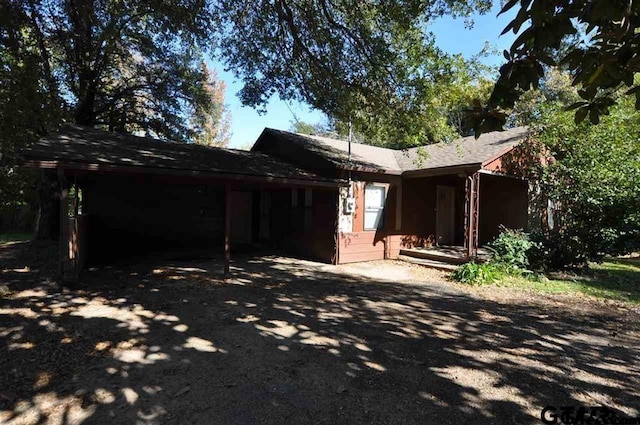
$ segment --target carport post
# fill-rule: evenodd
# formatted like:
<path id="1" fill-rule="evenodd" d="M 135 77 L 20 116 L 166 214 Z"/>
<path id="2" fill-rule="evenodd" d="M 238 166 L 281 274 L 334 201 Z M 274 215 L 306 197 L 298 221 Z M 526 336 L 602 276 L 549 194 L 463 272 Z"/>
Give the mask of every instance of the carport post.
<path id="1" fill-rule="evenodd" d="M 225 248 L 224 261 L 224 276 L 228 278 L 230 271 L 230 255 L 231 233 L 231 216 L 232 212 L 231 205 L 231 190 L 228 184 L 225 189 L 226 194 L 225 197 L 225 243 L 224 250 Z"/>
<path id="2" fill-rule="evenodd" d="M 57 171 L 59 187 L 60 191 L 59 208 L 59 268 L 60 282 L 64 283 L 65 264 L 68 259 L 68 253 L 69 249 L 68 242 L 68 233 L 69 228 L 68 219 L 68 196 L 69 186 L 63 168 L 58 168 Z"/>

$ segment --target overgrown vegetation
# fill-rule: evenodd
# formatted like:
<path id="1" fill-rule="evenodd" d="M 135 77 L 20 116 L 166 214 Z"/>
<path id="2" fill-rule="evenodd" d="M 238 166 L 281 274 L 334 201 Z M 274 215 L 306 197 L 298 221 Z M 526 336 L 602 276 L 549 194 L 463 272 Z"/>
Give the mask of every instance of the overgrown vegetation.
<path id="1" fill-rule="evenodd" d="M 640 303 L 640 257 L 631 258 L 609 259 L 599 263 L 591 262 L 584 267 L 558 272 L 546 272 L 547 276 L 538 268 L 533 271 L 528 269 L 542 256 L 548 255 L 548 248 L 545 244 L 532 241 L 529 235 L 519 230 L 503 229 L 502 233 L 488 246 L 493 252 L 493 258 L 485 263 L 472 262 L 461 265 L 452 274 L 452 279 L 461 283 L 476 285 L 492 284 L 543 293 L 581 294 L 598 298 Z"/>
<path id="2" fill-rule="evenodd" d="M 493 263 L 484 263 L 471 262 L 461 265 L 452 272 L 452 278 L 456 281 L 467 284 L 476 285 L 487 284 L 492 283 L 498 279 L 504 277 L 505 273 L 499 266 Z"/>
<path id="3" fill-rule="evenodd" d="M 530 240 L 529 235 L 520 230 L 515 230 L 502 227 L 499 236 L 487 246 L 493 252 L 492 263 L 502 266 L 506 271 L 511 269 L 522 271 L 528 270 L 529 264 L 529 256 L 532 249 L 536 249 L 538 245 Z"/>
<path id="4" fill-rule="evenodd" d="M 453 272 L 452 278 L 458 282 L 470 284 L 485 284 L 492 283 L 509 275 L 522 276 L 532 273 L 528 270 L 530 252 L 539 246 L 530 240 L 529 235 L 519 230 L 508 229 L 503 227 L 498 237 L 487 246 L 493 253 L 490 261 L 483 263 L 470 262 L 462 265 Z"/>

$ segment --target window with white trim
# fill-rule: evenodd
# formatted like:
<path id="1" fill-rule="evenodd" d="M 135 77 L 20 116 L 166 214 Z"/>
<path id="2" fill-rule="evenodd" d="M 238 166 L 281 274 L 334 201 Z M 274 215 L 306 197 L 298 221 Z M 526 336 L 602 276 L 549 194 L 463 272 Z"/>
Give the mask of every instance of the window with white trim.
<path id="1" fill-rule="evenodd" d="M 371 185 L 367 185 L 365 188 L 364 211 L 364 230 L 376 230 L 382 228 L 383 226 L 384 205 L 386 196 L 386 190 L 385 186 Z"/>

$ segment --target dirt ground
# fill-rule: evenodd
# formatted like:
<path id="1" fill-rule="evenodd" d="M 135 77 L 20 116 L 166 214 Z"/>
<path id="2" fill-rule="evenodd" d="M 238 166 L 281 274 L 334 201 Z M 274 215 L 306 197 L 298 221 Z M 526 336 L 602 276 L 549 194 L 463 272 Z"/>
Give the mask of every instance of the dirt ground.
<path id="1" fill-rule="evenodd" d="M 640 417 L 640 311 L 622 304 L 597 302 L 589 299 L 534 295 L 501 288 L 469 288 L 444 281 L 441 273 L 390 261 L 337 267 L 276 256 L 234 260 L 231 279 L 223 280 L 218 261 L 161 260 L 93 269 L 85 273 L 78 289 L 61 289 L 47 278 L 54 266 L 47 258 L 52 249 L 32 242 L 0 246 L 0 286 L 5 285 L 0 303 L 0 424 L 342 424 L 541 424 L 539 411 L 546 406 L 608 406 L 627 416 Z"/>

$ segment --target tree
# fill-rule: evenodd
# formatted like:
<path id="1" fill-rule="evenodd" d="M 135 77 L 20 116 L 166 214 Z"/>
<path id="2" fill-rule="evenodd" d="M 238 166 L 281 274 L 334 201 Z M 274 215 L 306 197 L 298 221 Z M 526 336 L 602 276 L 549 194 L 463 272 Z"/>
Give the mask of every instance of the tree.
<path id="1" fill-rule="evenodd" d="M 169 2 L 150 0 L 129 1 L 125 0 L 10 0 L 0 3 L 0 71 L 3 75 L 0 85 L 3 127 L 0 131 L 0 140 L 2 152 L 0 175 L 1 203 L 8 208 L 25 202 L 25 194 L 33 184 L 33 179 L 24 179 L 26 171 L 16 167 L 18 149 L 67 121 L 89 126 L 99 126 L 108 130 L 144 133 L 151 136 L 188 142 L 201 141 L 223 143 L 228 139 L 228 115 L 222 98 L 223 86 L 202 64 L 204 52 L 212 42 L 211 3 L 206 1 Z M 46 188 L 47 198 L 51 199 L 53 195 L 50 183 L 44 179 L 40 187 Z M 41 209 L 54 212 L 52 205 L 42 202 Z M 40 216 L 45 221 L 56 223 L 50 217 Z M 220 124 L 214 122 L 219 117 Z"/>
<path id="2" fill-rule="evenodd" d="M 310 123 L 303 121 L 296 120 L 292 122 L 290 126 L 289 131 L 296 133 L 309 135 L 316 136 L 328 136 L 331 132 L 330 125 L 328 122 L 324 123 L 325 122 Z"/>
<path id="3" fill-rule="evenodd" d="M 263 0 L 248 3 L 231 0 L 219 0 L 215 14 L 217 27 L 222 29 L 218 39 L 218 52 L 232 71 L 245 82 L 239 96 L 245 104 L 260 107 L 275 93 L 283 99 L 304 101 L 337 121 L 350 122 L 372 142 L 399 145 L 412 145 L 452 138 L 455 132 L 446 122 L 438 108 L 439 97 L 455 84 L 458 73 L 469 68 L 469 63 L 456 56 L 447 55 L 436 47 L 433 35 L 425 30 L 429 21 L 443 15 L 468 16 L 473 12 L 487 12 L 490 8 L 492 0 L 447 0 L 435 1 L 405 0 L 394 2 L 361 2 L 356 5 L 351 1 Z"/>
<path id="4" fill-rule="evenodd" d="M 74 123 L 91 126 L 98 125 L 114 131 L 140 131 L 154 136 L 186 141 L 191 140 L 200 129 L 189 126 L 187 118 L 198 108 L 210 106 L 211 97 L 207 95 L 206 89 L 210 76 L 200 65 L 203 57 L 202 50 L 210 45 L 212 28 L 210 20 L 204 19 L 210 11 L 208 3 L 202 1 L 172 2 L 112 0 L 103 2 L 92 0 L 29 0 L 22 2 L 13 2 L 26 23 L 22 29 L 26 37 L 32 37 L 37 41 L 43 81 L 47 82 L 49 95 L 57 97 L 71 111 Z"/>
<path id="5" fill-rule="evenodd" d="M 203 62 L 202 66 L 204 70 L 209 76 L 205 84 L 204 91 L 210 99 L 208 102 L 204 102 L 196 108 L 193 118 L 193 125 L 201 130 L 195 137 L 195 143 L 207 146 L 226 147 L 231 139 L 231 114 L 224 102 L 224 97 L 226 85 L 223 81 L 219 81 L 216 70 L 210 70 Z"/>
<path id="6" fill-rule="evenodd" d="M 575 112 L 574 118 L 577 123 L 588 117 L 596 125 L 619 99 L 620 92 L 635 98 L 635 109 L 640 110 L 640 88 L 636 76 L 640 70 L 640 6 L 638 2 L 618 0 L 561 0 L 557 1 L 539 0 L 508 0 L 503 8 L 502 13 L 517 8 L 518 12 L 513 20 L 508 24 L 503 33 L 511 31 L 518 36 L 509 50 L 503 53 L 507 61 L 500 69 L 500 75 L 486 106 L 477 103 L 470 115 L 476 133 L 501 128 L 506 119 L 505 109 L 511 108 L 522 93 L 537 88 L 547 66 L 561 65 L 571 73 L 572 84 L 577 87 L 581 99 L 570 106 Z M 567 40 L 573 40 L 571 44 L 566 44 Z"/>
<path id="7" fill-rule="evenodd" d="M 312 124 L 298 121 L 290 129 L 299 133 L 343 139 L 348 138 L 350 121 L 352 125 L 352 137 L 355 142 L 394 148 L 400 148 L 452 140 L 470 134 L 467 129 L 465 107 L 475 98 L 488 98 L 492 82 L 486 77 L 490 70 L 479 62 L 477 58 L 467 61 L 459 55 L 445 57 L 448 68 L 446 77 L 423 85 L 423 91 L 415 91 L 407 109 L 391 110 L 375 115 L 369 110 L 360 109 L 354 111 L 350 119 L 345 120 L 335 116 L 328 116 L 325 122 Z"/>
<path id="8" fill-rule="evenodd" d="M 605 255 L 617 255 L 626 254 L 640 248 L 640 144 L 637 139 L 640 132 L 640 116 L 631 100 L 621 92 L 609 114 L 596 125 L 585 122 L 575 124 L 572 112 L 564 110 L 559 102 L 546 102 L 540 105 L 539 116 L 533 126 L 537 138 L 555 160 L 541 170 L 541 190 L 552 203 L 555 209 L 553 226 L 542 233 L 540 238 L 544 248 L 542 260 L 552 268 L 584 264 L 588 261 L 599 260 Z"/>
<path id="9" fill-rule="evenodd" d="M 15 219 L 16 215 L 23 215 L 34 209 L 32 205 L 37 205 L 37 199 L 34 192 L 38 181 L 35 171 L 18 167 L 19 160 L 18 151 L 26 144 L 35 140 L 62 119 L 65 113 L 58 100 L 58 95 L 50 93 L 51 85 L 43 77 L 44 73 L 41 64 L 40 48 L 37 37 L 27 35 L 25 30 L 30 24 L 29 18 L 18 6 L 17 2 L 1 2 L 0 7 L 0 230 L 13 230 L 28 231 L 36 217 L 23 217 L 19 220 Z"/>

